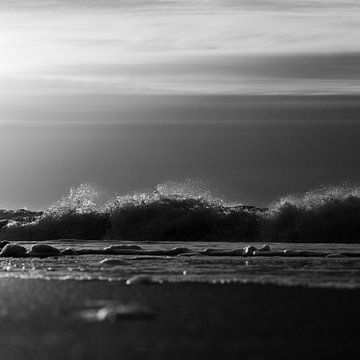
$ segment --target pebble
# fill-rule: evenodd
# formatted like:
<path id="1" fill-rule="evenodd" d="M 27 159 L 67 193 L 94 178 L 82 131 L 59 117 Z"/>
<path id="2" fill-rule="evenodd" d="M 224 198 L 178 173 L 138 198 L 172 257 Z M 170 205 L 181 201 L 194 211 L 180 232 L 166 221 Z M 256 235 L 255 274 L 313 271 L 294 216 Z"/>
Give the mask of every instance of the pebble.
<path id="1" fill-rule="evenodd" d="M 254 252 L 258 250 L 257 249 L 255 246 L 251 245 L 250 246 L 246 246 L 243 250 L 244 250 L 245 255 L 250 255 L 250 256 L 254 255 Z"/>
<path id="2" fill-rule="evenodd" d="M 204 249 L 201 253 L 205 255 L 210 255 L 214 253 L 218 253 L 219 251 L 219 249 L 209 248 L 205 248 L 207 249 Z M 220 251 L 222 251 L 221 249 Z"/>
<path id="3" fill-rule="evenodd" d="M 328 258 L 335 258 L 342 257 L 343 255 L 339 253 L 331 253 L 325 256 Z"/>
<path id="4" fill-rule="evenodd" d="M 100 264 L 105 265 L 127 265 L 128 263 L 129 262 L 122 260 L 124 259 L 112 259 L 106 258 L 101 261 L 100 260 Z"/>
<path id="5" fill-rule="evenodd" d="M 110 252 L 114 251 L 129 250 L 143 250 L 143 248 L 137 245 L 113 245 L 115 246 L 111 246 L 104 248 L 104 250 Z"/>
<path id="6" fill-rule="evenodd" d="M 198 256 L 201 254 L 197 252 L 189 252 L 187 253 L 182 253 L 177 255 L 177 257 L 185 257 Z"/>
<path id="7" fill-rule="evenodd" d="M 265 251 L 269 252 L 267 251 L 271 251 L 270 245 L 266 244 L 266 245 L 261 246 L 257 251 L 265 252 Z"/>
<path id="8" fill-rule="evenodd" d="M 287 249 L 286 248 L 283 252 L 283 255 L 288 256 L 300 256 L 300 252 L 295 250 Z"/>

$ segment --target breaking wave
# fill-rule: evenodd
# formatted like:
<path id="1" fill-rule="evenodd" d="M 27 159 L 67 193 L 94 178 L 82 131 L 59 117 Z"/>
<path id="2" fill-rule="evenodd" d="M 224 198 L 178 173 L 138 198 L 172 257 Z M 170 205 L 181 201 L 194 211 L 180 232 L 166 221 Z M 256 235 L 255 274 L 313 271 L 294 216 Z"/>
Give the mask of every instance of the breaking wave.
<path id="1" fill-rule="evenodd" d="M 170 181 L 157 186 L 154 191 L 113 196 L 109 198 L 88 184 L 83 184 L 76 188 L 71 189 L 69 195 L 65 197 L 53 205 L 36 219 L 30 222 L 20 222 L 4 227 L 1 235 L 2 239 L 15 240 L 34 240 L 67 238 L 82 239 L 101 239 L 154 240 L 176 240 L 180 241 L 197 240 L 213 240 L 220 239 L 227 240 L 254 239 L 259 228 L 257 215 L 253 212 L 243 209 L 227 206 L 222 199 L 213 195 L 205 183 L 195 180 L 188 180 L 184 182 Z"/>
<path id="2" fill-rule="evenodd" d="M 272 204 L 267 208 L 258 208 L 253 206 L 231 205 L 212 193 L 207 185 L 197 180 L 188 180 L 184 182 L 172 181 L 160 184 L 153 191 L 111 196 L 87 184 L 83 184 L 70 190 L 69 194 L 43 212 L 37 213 L 23 211 L 18 217 L 16 212 L 5 211 L 1 214 L 0 225 L 2 229 L 0 235 L 1 239 L 16 240 L 38 240 L 67 238 L 82 239 L 120 239 L 141 241 L 145 240 L 202 241 L 258 241 L 293 242 L 344 242 L 353 243 L 360 242 L 360 187 L 356 185 L 345 185 L 334 187 L 324 187 L 296 196 L 287 196 Z"/>
<path id="3" fill-rule="evenodd" d="M 356 243 L 360 242 L 360 187 L 357 185 L 343 185 L 341 186 L 328 186 L 308 192 L 300 196 L 287 196 L 272 205 L 267 212 L 263 225 L 262 234 L 272 241 L 303 242 L 339 242 Z"/>

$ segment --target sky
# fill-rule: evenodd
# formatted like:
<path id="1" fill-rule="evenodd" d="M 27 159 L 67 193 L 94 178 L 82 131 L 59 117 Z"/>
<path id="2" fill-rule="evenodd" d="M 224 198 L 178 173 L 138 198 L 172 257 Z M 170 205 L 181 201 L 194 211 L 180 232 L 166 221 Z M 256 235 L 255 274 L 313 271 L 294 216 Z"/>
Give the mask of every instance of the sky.
<path id="1" fill-rule="evenodd" d="M 263 205 L 284 194 L 303 191 L 326 184 L 346 181 L 357 182 L 360 176 L 358 153 L 360 81 L 360 5 L 359 1 L 227 0 L 70 0 L 1 0 L 0 5 L 0 149 L 2 156 L 2 175 L 0 179 L 0 207 L 44 208 L 66 193 L 70 187 L 86 182 L 120 193 L 149 189 L 164 181 L 194 178 L 209 182 L 216 192 L 233 201 Z"/>

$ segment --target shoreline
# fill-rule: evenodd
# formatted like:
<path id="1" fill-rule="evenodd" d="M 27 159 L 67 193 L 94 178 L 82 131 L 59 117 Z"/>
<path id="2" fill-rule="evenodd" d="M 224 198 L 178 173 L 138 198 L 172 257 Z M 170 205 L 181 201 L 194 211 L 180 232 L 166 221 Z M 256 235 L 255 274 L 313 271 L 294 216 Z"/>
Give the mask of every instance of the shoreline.
<path id="1" fill-rule="evenodd" d="M 65 249 L 42 243 L 41 241 L 33 243 L 28 249 L 16 242 L 0 241 L 0 258 L 38 258 L 68 256 L 95 255 L 120 255 L 149 257 L 150 256 L 156 257 L 161 256 L 175 257 L 182 256 L 191 257 L 196 256 L 219 257 L 281 257 L 285 258 L 292 257 L 307 257 L 326 258 L 324 257 L 342 258 L 346 257 L 355 258 L 360 257 L 360 251 L 323 251 L 306 249 L 296 250 L 287 248 L 273 249 L 269 244 L 265 244 L 259 247 L 253 245 L 249 245 L 242 247 L 238 247 L 228 249 L 218 248 L 193 249 L 183 246 L 176 246 L 169 249 L 160 248 L 146 249 L 139 245 L 135 244 L 130 244 L 113 245 L 95 249 L 90 247 L 78 249 L 74 247 L 66 247 Z"/>

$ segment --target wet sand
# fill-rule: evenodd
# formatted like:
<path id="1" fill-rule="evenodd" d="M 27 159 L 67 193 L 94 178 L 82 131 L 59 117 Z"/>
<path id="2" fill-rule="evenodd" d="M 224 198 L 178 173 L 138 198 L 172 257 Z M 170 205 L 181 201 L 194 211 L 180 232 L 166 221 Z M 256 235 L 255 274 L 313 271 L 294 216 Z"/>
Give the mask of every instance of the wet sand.
<path id="1" fill-rule="evenodd" d="M 308 288 L 296 286 L 292 287 L 272 285 L 239 284 L 175 283 L 126 286 L 123 282 L 91 281 L 55 281 L 2 278 L 0 282 L 0 340 L 1 358 L 22 360 L 97 359 L 302 359 L 325 359 L 354 358 L 358 347 L 358 328 L 360 321 L 360 290 Z M 110 320 L 89 322 L 80 316 L 80 312 L 105 301 L 121 304 L 139 304 L 152 310 L 153 317 L 127 317 Z"/>

